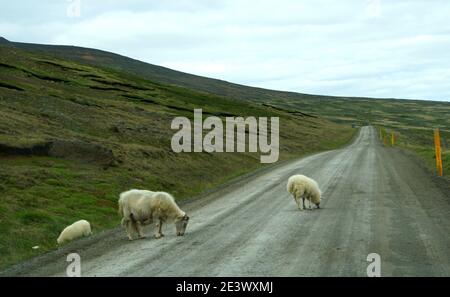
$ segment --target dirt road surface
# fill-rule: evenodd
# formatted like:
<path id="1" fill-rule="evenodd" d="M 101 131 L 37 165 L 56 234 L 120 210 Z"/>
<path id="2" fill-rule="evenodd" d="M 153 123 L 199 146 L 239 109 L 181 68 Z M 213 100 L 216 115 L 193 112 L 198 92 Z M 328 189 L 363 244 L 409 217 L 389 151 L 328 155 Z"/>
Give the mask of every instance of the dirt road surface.
<path id="1" fill-rule="evenodd" d="M 146 230 L 148 235 L 146 239 L 129 242 L 121 227 L 71 244 L 59 250 L 16 266 L 2 273 L 5 275 L 64 276 L 67 267 L 66 256 L 73 251 L 80 254 L 82 276 L 367 276 L 368 254 L 376 253 L 381 256 L 381 276 L 450 276 L 450 189 L 447 181 L 433 176 L 417 159 L 398 149 L 381 147 L 376 132 L 372 127 L 363 127 L 352 145 L 345 148 L 313 155 L 245 179 L 182 207 L 192 217 L 185 237 L 176 237 L 173 225 L 166 226 L 164 239 L 153 239 L 153 227 Z M 318 181 L 323 193 L 322 209 L 299 211 L 294 201 L 286 191 L 286 183 L 289 176 L 299 173 L 310 176 Z"/>

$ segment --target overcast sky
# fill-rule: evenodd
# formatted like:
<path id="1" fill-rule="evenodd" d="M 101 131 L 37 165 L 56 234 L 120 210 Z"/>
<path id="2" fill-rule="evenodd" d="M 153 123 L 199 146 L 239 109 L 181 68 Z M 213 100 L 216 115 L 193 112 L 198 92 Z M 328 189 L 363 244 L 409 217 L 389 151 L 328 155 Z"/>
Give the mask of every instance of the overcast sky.
<path id="1" fill-rule="evenodd" d="M 450 101 L 450 1 L 446 0 L 274 0 L 270 1 L 262 0 L 138 0 L 134 1 L 112 0 L 61 0 L 35 1 L 18 0 L 0 2 L 0 35 L 12 41 L 83 46 L 111 51 L 147 62 L 187 72 L 253 86 L 315 94 L 441 100 Z"/>

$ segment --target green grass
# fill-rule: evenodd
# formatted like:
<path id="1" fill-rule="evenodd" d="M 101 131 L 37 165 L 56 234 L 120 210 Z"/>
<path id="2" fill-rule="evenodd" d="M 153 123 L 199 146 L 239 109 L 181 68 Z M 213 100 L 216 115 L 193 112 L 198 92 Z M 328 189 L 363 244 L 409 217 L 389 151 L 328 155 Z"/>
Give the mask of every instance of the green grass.
<path id="1" fill-rule="evenodd" d="M 415 147 L 413 148 L 409 148 L 411 149 L 418 155 L 423 159 L 426 160 L 428 167 L 437 173 L 435 159 L 436 161 L 435 154 L 435 150 L 430 148 L 419 147 Z M 442 152 L 442 156 L 443 170 L 444 176 L 450 176 L 450 150 L 447 150 Z"/>
<path id="2" fill-rule="evenodd" d="M 280 161 L 315 152 L 335 148 L 346 144 L 357 130 L 319 118 L 304 117 L 253 103 L 164 84 L 115 69 L 82 64 L 48 55 L 0 45 L 0 81 L 17 89 L 0 86 L 0 191 L 0 269 L 17 262 L 53 249 L 60 231 L 66 226 L 81 218 L 91 222 L 94 233 L 119 225 L 116 207 L 119 192 L 132 188 L 141 188 L 169 191 L 179 200 L 195 196 L 233 178 L 261 167 L 258 153 L 176 154 L 171 151 L 170 140 L 175 131 L 170 129 L 171 120 L 177 116 L 193 117 L 193 108 L 202 108 L 205 116 L 216 115 L 224 119 L 226 115 L 245 116 L 276 116 L 280 118 Z M 41 146 L 66 140 L 66 144 L 56 148 L 60 155 L 48 150 L 40 155 L 24 153 Z M 104 156 L 97 146 L 111 153 Z M 113 162 L 101 159 L 112 156 Z M 31 248 L 36 245 L 41 246 L 37 251 Z"/>
<path id="3" fill-rule="evenodd" d="M 411 151 L 422 159 L 431 171 L 437 174 L 435 149 L 434 140 L 434 129 L 430 128 L 409 128 L 392 126 L 388 127 L 382 127 L 378 126 L 377 129 L 382 129 L 383 136 L 386 136 L 387 142 L 386 146 L 391 147 L 391 133 L 394 133 L 396 141 L 395 146 Z M 441 155 L 442 159 L 444 176 L 450 177 L 450 148 L 449 144 L 450 136 L 450 132 L 442 129 L 440 133 L 441 137 Z"/>

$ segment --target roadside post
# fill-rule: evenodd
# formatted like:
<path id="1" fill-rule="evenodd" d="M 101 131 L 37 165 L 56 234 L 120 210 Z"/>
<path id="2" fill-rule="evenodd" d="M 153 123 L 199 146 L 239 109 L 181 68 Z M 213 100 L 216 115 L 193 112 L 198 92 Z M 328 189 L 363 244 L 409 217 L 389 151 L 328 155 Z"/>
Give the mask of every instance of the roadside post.
<path id="1" fill-rule="evenodd" d="M 436 129 L 434 132 L 435 151 L 436 157 L 436 163 L 437 171 L 440 176 L 443 176 L 442 155 L 441 157 L 441 145 L 439 129 Z"/>

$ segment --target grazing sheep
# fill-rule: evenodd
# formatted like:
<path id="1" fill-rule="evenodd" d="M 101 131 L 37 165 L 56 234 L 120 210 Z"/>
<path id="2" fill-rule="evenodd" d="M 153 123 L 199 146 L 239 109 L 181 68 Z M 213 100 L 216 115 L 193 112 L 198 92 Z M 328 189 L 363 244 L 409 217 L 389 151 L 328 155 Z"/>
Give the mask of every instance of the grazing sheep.
<path id="1" fill-rule="evenodd" d="M 61 233 L 57 240 L 57 243 L 60 244 L 64 243 L 64 242 L 73 240 L 84 236 L 88 236 L 92 234 L 91 227 L 89 222 L 85 220 L 80 220 L 65 228 Z"/>
<path id="2" fill-rule="evenodd" d="M 292 194 L 296 202 L 299 209 L 302 210 L 300 206 L 300 198 L 303 202 L 303 209 L 306 209 L 305 204 L 305 199 L 309 201 L 309 209 L 313 209 L 311 206 L 313 202 L 318 208 L 320 208 L 321 196 L 321 191 L 316 181 L 306 176 L 302 175 L 294 175 L 289 178 L 287 185 L 287 191 Z"/>
<path id="3" fill-rule="evenodd" d="M 150 207 L 147 207 L 150 203 L 151 198 L 155 192 L 146 190 L 139 190 L 133 189 L 120 194 L 119 203 L 119 213 L 122 217 L 121 225 L 125 227 L 129 240 L 133 240 L 132 235 L 133 230 L 138 234 L 139 238 L 145 238 L 142 232 L 142 225 L 147 225 L 153 223 L 153 215 Z"/>
<path id="4" fill-rule="evenodd" d="M 126 229 L 129 240 L 133 240 L 131 235 L 133 230 L 137 232 L 140 239 L 145 237 L 142 232 L 142 226 L 156 222 L 155 237 L 160 238 L 163 236 L 162 231 L 162 224 L 167 221 L 174 221 L 177 236 L 183 236 L 185 232 L 189 218 L 184 211 L 179 208 L 175 202 L 174 198 L 170 194 L 163 192 L 156 192 L 144 190 L 136 190 L 134 189 L 120 194 L 119 203 L 119 213 L 122 217 L 122 224 Z"/>

